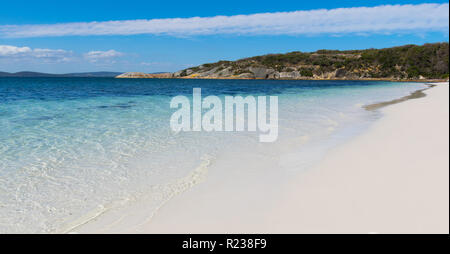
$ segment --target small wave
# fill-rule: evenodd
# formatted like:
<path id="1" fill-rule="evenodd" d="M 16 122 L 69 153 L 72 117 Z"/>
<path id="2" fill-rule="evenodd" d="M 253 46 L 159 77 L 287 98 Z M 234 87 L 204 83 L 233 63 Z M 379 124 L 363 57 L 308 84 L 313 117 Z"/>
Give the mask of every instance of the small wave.
<path id="1" fill-rule="evenodd" d="M 205 180 L 208 173 L 208 169 L 213 158 L 212 156 L 206 154 L 200 158 L 201 164 L 193 170 L 185 177 L 177 179 L 165 184 L 152 185 L 149 192 L 133 198 L 131 197 L 112 203 L 106 206 L 101 206 L 86 214 L 80 218 L 65 225 L 54 233 L 75 233 L 85 225 L 99 221 L 111 211 L 115 210 L 117 216 L 111 220 L 111 218 L 105 219 L 108 222 L 99 222 L 99 227 L 102 231 L 107 232 L 114 228 L 126 228 L 129 230 L 136 230 L 143 225 L 149 222 L 162 206 L 174 197 L 184 192 Z M 145 206 L 138 209 L 133 209 L 134 206 Z M 132 211 L 139 211 L 139 215 L 138 213 Z"/>

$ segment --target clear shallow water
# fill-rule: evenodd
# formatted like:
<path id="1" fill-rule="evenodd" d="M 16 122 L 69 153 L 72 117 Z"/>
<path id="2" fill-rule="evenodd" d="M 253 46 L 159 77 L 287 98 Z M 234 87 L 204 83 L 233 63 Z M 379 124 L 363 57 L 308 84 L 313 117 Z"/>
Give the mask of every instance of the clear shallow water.
<path id="1" fill-rule="evenodd" d="M 89 78 L 0 78 L 0 232 L 63 232 L 115 206 L 138 200 L 143 195 L 155 210 L 168 198 L 190 187 L 201 175 L 195 173 L 213 163 L 215 158 L 224 152 L 235 151 L 272 155 L 287 154 L 280 162 L 294 165 L 300 170 L 305 169 L 317 160 L 326 150 L 360 132 L 381 115 L 377 112 L 369 112 L 362 109 L 363 105 L 399 98 L 425 86 L 421 84 L 348 81 L 284 81 L 262 80 L 172 80 Z M 202 95 L 279 95 L 279 136 L 277 142 L 269 144 L 258 143 L 258 133 L 198 132 L 182 132 L 176 135 L 169 129 L 169 119 L 174 110 L 169 107 L 170 98 L 177 95 L 191 96 L 193 87 L 202 87 Z"/>

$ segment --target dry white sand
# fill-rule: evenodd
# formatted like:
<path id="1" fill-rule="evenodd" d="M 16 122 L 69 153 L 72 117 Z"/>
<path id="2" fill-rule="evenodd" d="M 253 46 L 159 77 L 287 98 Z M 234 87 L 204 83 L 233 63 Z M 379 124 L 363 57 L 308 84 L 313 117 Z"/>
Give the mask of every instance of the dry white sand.
<path id="1" fill-rule="evenodd" d="M 449 233 L 449 87 L 447 82 L 425 91 L 426 97 L 410 100 L 383 108 L 384 117 L 375 123 L 368 131 L 349 142 L 333 150 L 316 166 L 305 172 L 292 173 L 288 170 L 275 170 L 280 167 L 279 159 L 249 158 L 244 154 L 218 161 L 214 171 L 209 173 L 207 181 L 197 185 L 167 202 L 153 218 L 134 227 L 108 226 L 103 228 L 93 225 L 77 232 L 124 233 L 371 233 Z M 245 170 L 232 165 L 246 165 L 246 160 L 265 164 L 249 163 Z M 135 209 L 137 217 L 145 216 L 145 210 Z"/>
<path id="2" fill-rule="evenodd" d="M 344 233 L 366 233 L 370 232 L 389 233 L 449 233 L 449 83 L 443 83 L 426 91 L 427 97 L 407 101 L 384 108 L 385 117 L 375 124 L 370 131 L 333 152 L 315 169 L 300 177 L 287 193 L 284 204 L 274 215 L 273 232 Z M 290 219 L 292 224 L 285 224 Z"/>

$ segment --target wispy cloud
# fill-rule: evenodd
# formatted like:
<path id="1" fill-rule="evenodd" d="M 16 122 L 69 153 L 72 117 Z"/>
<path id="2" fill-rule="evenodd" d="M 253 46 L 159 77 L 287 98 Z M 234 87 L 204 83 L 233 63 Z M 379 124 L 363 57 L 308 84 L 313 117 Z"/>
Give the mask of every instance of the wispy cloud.
<path id="1" fill-rule="evenodd" d="M 29 47 L 20 47 L 9 45 L 0 45 L 0 58 L 6 58 L 18 60 L 23 59 L 38 59 L 44 61 L 53 61 L 58 62 L 65 61 L 69 61 L 73 54 L 73 52 L 60 49 L 45 49 L 37 48 L 33 49 Z"/>
<path id="2" fill-rule="evenodd" d="M 31 48 L 27 47 L 20 47 L 8 45 L 0 45 L 0 57 L 7 57 L 18 56 L 30 53 L 31 52 L 32 52 Z"/>
<path id="3" fill-rule="evenodd" d="M 115 58 L 122 56 L 123 56 L 123 53 L 113 50 L 110 50 L 106 51 L 91 51 L 85 54 L 84 53 L 84 57 L 90 61 L 90 62 L 95 63 L 101 61 L 112 63 L 113 63 Z"/>
<path id="4" fill-rule="evenodd" d="M 385 5 L 374 7 L 363 7 L 284 12 L 254 14 L 249 15 L 181 18 L 93 22 L 85 22 L 35 25 L 6 25 L 0 26 L 0 37 L 34 37 L 67 36 L 110 35 L 122 35 L 145 34 L 182 36 L 225 34 L 246 35 L 296 35 L 365 33 L 388 33 L 401 32 L 414 33 L 418 31 L 449 31 L 449 3 L 443 4 L 391 5 Z"/>
<path id="5" fill-rule="evenodd" d="M 39 63 L 48 63 L 71 62 L 83 62 L 83 61 L 95 64 L 113 64 L 118 57 L 125 55 L 124 53 L 115 50 L 101 51 L 90 51 L 83 54 L 65 50 L 59 49 L 53 49 L 31 48 L 26 46 L 0 45 L 0 60 L 5 60 L 19 62 L 21 61 L 26 62 L 35 61 L 39 61 Z"/>

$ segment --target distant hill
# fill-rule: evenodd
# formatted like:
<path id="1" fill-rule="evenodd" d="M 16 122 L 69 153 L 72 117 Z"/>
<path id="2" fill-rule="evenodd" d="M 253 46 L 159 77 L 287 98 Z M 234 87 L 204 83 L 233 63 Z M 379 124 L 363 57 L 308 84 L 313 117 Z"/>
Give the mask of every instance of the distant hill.
<path id="1" fill-rule="evenodd" d="M 58 74 L 54 74 L 35 72 L 24 71 L 22 72 L 11 73 L 5 72 L 0 72 L 0 77 L 114 77 L 121 74 L 121 72 L 96 72 L 76 73 Z"/>
<path id="2" fill-rule="evenodd" d="M 352 50 L 343 51 L 335 50 L 319 50 L 315 52 L 303 52 L 297 51 L 284 54 L 272 54 L 241 59 L 234 61 L 222 61 L 205 64 L 195 67 L 189 68 L 173 73 L 173 77 L 180 78 L 246 78 L 251 79 L 255 78 L 266 79 L 399 79 L 403 80 L 412 79 L 449 79 L 449 43 L 434 43 L 421 45 L 409 45 L 380 49 Z"/>

